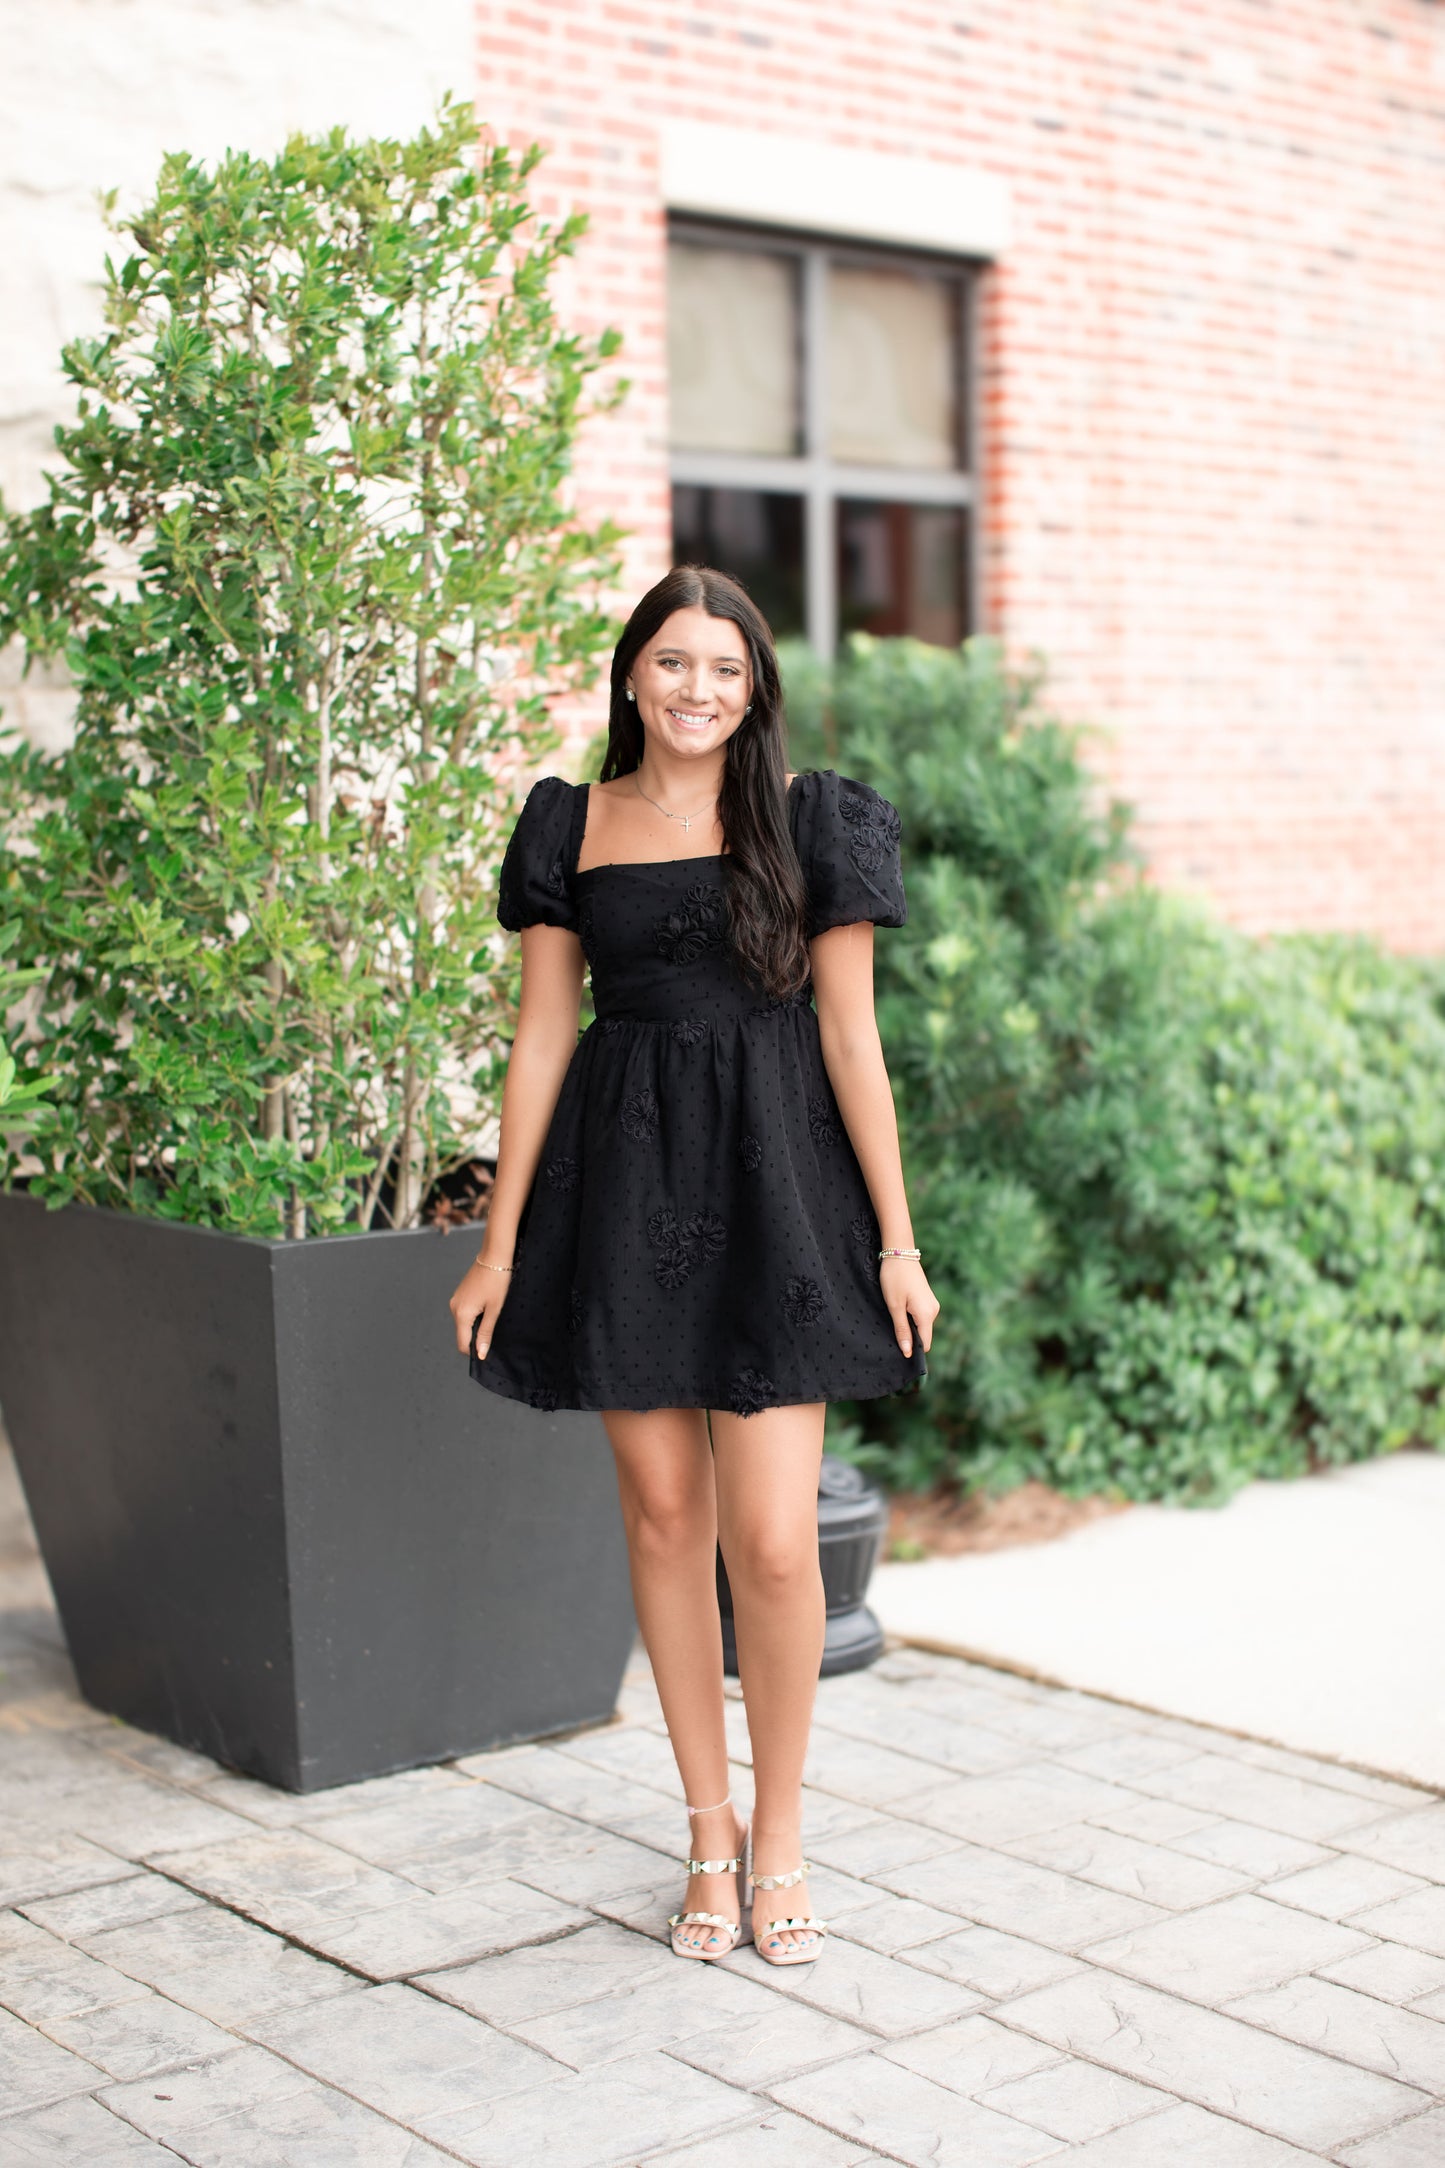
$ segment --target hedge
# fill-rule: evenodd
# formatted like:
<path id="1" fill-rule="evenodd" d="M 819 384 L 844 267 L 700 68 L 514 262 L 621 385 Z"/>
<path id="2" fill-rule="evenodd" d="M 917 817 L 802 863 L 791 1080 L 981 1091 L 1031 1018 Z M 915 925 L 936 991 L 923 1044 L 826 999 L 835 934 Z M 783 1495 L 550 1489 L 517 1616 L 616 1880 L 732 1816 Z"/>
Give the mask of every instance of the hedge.
<path id="1" fill-rule="evenodd" d="M 794 649 L 786 655 L 795 766 L 831 765 L 874 783 L 902 813 L 910 923 L 877 942 L 878 1015 L 894 1083 L 918 1241 L 943 1308 L 922 1394 L 833 1412 L 831 1442 L 896 1486 L 948 1481 L 997 1491 L 1036 1476 L 1067 1493 L 1218 1502 L 1254 1476 L 1284 1477 L 1445 1436 L 1445 973 L 1438 962 L 1390 955 L 1364 939 L 1246 937 L 1148 885 L 1130 847 L 1126 810 L 1101 803 L 1078 734 L 1046 713 L 1038 674 L 1009 669 L 986 641 L 954 651 L 855 637 L 831 671 Z"/>

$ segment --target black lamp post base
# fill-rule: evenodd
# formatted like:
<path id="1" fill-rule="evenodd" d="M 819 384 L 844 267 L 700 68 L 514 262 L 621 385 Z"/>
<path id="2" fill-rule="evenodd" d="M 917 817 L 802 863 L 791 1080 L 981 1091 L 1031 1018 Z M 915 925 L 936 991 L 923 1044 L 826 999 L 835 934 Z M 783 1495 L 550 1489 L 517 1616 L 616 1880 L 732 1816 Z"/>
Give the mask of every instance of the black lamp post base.
<path id="1" fill-rule="evenodd" d="M 884 1634 L 873 1613 L 865 1605 L 859 1605 L 844 1613 L 830 1615 L 826 1620 L 825 1643 L 819 1676 L 826 1677 L 866 1668 L 883 1652 Z M 733 1617 L 729 1614 L 722 1619 L 725 1676 L 739 1676 Z"/>

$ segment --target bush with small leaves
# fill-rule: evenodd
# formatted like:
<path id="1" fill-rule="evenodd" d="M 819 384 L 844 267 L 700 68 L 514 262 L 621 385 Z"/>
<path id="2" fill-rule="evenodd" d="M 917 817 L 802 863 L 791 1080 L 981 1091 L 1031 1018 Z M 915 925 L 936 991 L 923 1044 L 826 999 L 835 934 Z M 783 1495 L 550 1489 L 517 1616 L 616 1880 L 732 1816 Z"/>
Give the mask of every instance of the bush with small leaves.
<path id="1" fill-rule="evenodd" d="M 895 1089 L 918 1243 L 942 1306 L 924 1392 L 834 1417 L 843 1450 L 893 1483 L 913 1488 L 943 1477 L 999 1489 L 1036 1476 L 1067 1492 L 1217 1501 L 1254 1475 L 1283 1476 L 1445 1435 L 1445 981 L 1438 964 L 1386 955 L 1366 941 L 1245 938 L 1139 880 L 1122 809 L 1101 804 L 1076 736 L 1041 711 L 1038 675 L 1010 670 L 986 641 L 952 653 L 904 641 L 853 640 L 833 673 L 797 654 L 787 656 L 795 765 L 833 764 L 876 785 L 902 813 L 909 924 L 877 943 L 878 1015 Z"/>
<path id="2" fill-rule="evenodd" d="M 0 926 L 0 1137 L 11 1131 L 33 1136 L 42 1128 L 47 1114 L 48 1088 L 44 1077 L 31 1072 L 22 1081 L 17 1060 L 9 1050 L 2 1030 L 8 1011 L 37 973 L 16 971 L 7 961 L 7 952 L 15 945 L 19 930 L 17 926 Z"/>
<path id="3" fill-rule="evenodd" d="M 538 220 L 526 192 L 537 156 L 482 143 L 470 108 L 451 103 L 411 142 L 296 137 L 271 161 L 231 152 L 210 170 L 183 154 L 165 159 L 153 200 L 119 225 L 129 249 L 106 268 L 106 332 L 64 350 L 79 413 L 60 431 L 47 502 L 0 525 L 0 639 L 67 662 L 78 701 L 74 745 L 56 756 L 11 741 L 0 755 L 0 912 L 17 930 L 16 961 L 44 974 L 18 1050 L 22 1077 L 47 1076 L 54 1112 L 41 1134 L 11 1138 L 0 1172 L 55 1204 L 77 1200 L 263 1236 L 414 1223 L 437 1178 L 469 1152 L 496 1100 L 517 964 L 492 915 L 496 870 L 530 763 L 555 744 L 546 696 L 588 682 L 614 632 L 599 604 L 616 575 L 616 530 L 581 525 L 564 500 L 573 438 L 616 337 L 578 338 L 557 322 L 551 282 L 584 226 Z"/>

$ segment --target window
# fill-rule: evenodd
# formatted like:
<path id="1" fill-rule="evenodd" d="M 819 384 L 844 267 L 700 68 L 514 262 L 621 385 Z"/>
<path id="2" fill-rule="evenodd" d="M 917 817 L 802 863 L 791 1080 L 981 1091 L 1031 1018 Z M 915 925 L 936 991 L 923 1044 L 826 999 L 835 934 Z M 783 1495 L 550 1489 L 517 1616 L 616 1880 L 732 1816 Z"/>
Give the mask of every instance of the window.
<path id="1" fill-rule="evenodd" d="M 671 228 L 668 281 L 674 560 L 711 562 L 743 579 L 780 637 L 805 634 L 826 654 L 848 630 L 911 634 L 938 644 L 954 645 L 969 631 L 972 503 L 966 392 L 968 274 L 957 262 L 784 238 L 678 219 Z"/>

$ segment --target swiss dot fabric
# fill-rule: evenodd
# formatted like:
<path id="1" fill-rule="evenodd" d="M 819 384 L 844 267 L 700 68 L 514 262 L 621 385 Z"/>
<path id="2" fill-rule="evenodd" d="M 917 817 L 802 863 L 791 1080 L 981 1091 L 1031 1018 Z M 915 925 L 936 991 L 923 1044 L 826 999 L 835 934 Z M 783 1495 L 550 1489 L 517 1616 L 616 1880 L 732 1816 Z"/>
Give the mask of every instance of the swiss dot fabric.
<path id="1" fill-rule="evenodd" d="M 878 1397 L 912 1387 L 927 1373 L 923 1351 L 902 1355 L 879 1287 L 877 1222 L 823 1062 L 810 984 L 786 1001 L 773 1001 L 736 971 L 729 953 L 723 857 L 575 868 L 586 823 L 588 788 L 545 776 L 530 791 L 504 855 L 497 918 L 512 932 L 542 922 L 576 932 L 590 969 L 596 1015 L 570 1061 L 521 1221 L 513 1277 L 485 1359 L 471 1353 L 471 1375 L 486 1388 L 542 1409 L 713 1407 L 749 1416 L 773 1405 Z M 849 922 L 905 923 L 897 810 L 868 785 L 828 770 L 797 775 L 788 792 L 791 829 L 808 892 L 810 936 Z"/>

